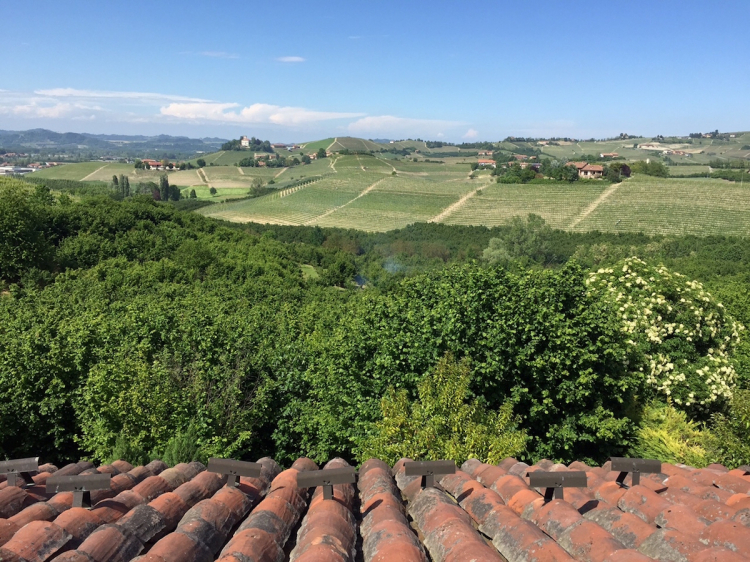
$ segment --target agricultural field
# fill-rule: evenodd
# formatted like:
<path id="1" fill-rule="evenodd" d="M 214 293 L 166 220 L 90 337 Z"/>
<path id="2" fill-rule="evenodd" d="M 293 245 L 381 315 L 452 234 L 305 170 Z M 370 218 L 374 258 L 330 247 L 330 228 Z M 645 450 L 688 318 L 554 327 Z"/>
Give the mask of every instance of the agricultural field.
<path id="1" fill-rule="evenodd" d="M 705 165 L 681 165 L 677 166 L 669 166 L 669 171 L 671 176 L 681 176 L 695 174 L 700 173 L 704 174 L 708 174 L 710 170 L 709 166 Z"/>
<path id="2" fill-rule="evenodd" d="M 379 144 L 368 140 L 352 137 L 338 137 L 330 145 L 330 147 L 323 147 L 334 152 L 346 149 L 352 151 L 373 151 L 378 152 L 386 145 Z"/>
<path id="3" fill-rule="evenodd" d="M 387 177 L 382 174 L 366 173 L 347 175 L 341 174 L 331 175 L 304 186 L 280 191 L 271 195 L 239 202 L 216 205 L 198 210 L 203 214 L 236 222 L 254 222 L 284 224 L 317 224 L 319 219 L 333 212 L 338 208 L 351 202 L 377 182 Z"/>
<path id="4" fill-rule="evenodd" d="M 574 143 L 560 142 L 559 145 L 535 145 L 532 143 L 522 143 L 525 145 L 542 150 L 542 158 L 548 157 L 560 160 L 565 159 L 575 160 L 577 156 L 584 155 L 598 155 L 602 153 L 609 153 L 616 152 L 627 160 L 639 160 L 649 157 L 648 151 L 636 148 L 632 146 L 651 140 L 643 138 L 597 142 L 587 142 L 583 141 Z M 503 143 L 509 145 L 507 149 L 513 150 L 511 143 Z"/>
<path id="5" fill-rule="evenodd" d="M 312 152 L 316 152 L 320 148 L 326 149 L 337 139 L 331 138 L 305 143 L 299 143 L 302 147 L 305 154 L 308 154 Z"/>
<path id="6" fill-rule="evenodd" d="M 598 230 L 616 232 L 643 232 L 655 234 L 731 235 L 750 236 L 750 186 L 743 186 L 722 180 L 697 178 L 683 179 L 664 179 L 645 176 L 635 176 L 620 185 L 589 214 L 574 227 L 576 231 Z"/>
<path id="7" fill-rule="evenodd" d="M 515 216 L 525 217 L 531 213 L 539 215 L 554 228 L 567 229 L 577 216 L 585 210 L 605 189 L 605 184 L 576 184 L 531 185 L 491 184 L 485 187 L 442 221 L 448 224 L 495 226 L 505 224 Z"/>
<path id="8" fill-rule="evenodd" d="M 99 170 L 106 168 L 109 164 L 99 161 L 86 162 L 66 164 L 33 172 L 34 177 L 40 177 L 54 179 L 63 179 L 80 181 L 86 179 L 91 180 L 90 175 L 95 174 Z M 111 181 L 111 174 L 109 178 Z"/>

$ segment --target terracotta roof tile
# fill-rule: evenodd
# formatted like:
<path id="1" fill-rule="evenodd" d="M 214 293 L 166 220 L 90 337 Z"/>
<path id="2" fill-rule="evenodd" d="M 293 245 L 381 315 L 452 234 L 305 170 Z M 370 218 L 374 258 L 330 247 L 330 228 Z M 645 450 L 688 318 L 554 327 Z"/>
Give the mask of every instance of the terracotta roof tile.
<path id="1" fill-rule="evenodd" d="M 631 513 L 624 512 L 615 507 L 602 507 L 586 513 L 584 517 L 595 522 L 608 531 L 628 549 L 636 549 L 656 530 L 656 526 L 647 523 Z"/>
<path id="2" fill-rule="evenodd" d="M 658 560 L 687 560 L 707 547 L 696 538 L 672 529 L 658 529 L 642 543 L 638 550 L 644 554 Z"/>
<path id="3" fill-rule="evenodd" d="M 19 530 L 0 550 L 0 559 L 4 559 L 3 554 L 7 552 L 17 555 L 21 559 L 30 562 L 41 562 L 60 548 L 70 537 L 63 529 L 51 523 L 44 521 L 33 521 Z"/>
<path id="4" fill-rule="evenodd" d="M 123 562 L 132 560 L 160 562 L 211 561 L 233 562 L 342 561 L 465 562 L 469 560 L 639 562 L 655 559 L 694 562 L 737 562 L 750 559 L 750 472 L 747 467 L 729 471 L 717 465 L 702 469 L 664 463 L 660 474 L 642 474 L 640 486 L 631 487 L 631 476 L 619 484 L 609 462 L 597 468 L 578 462 L 566 466 L 544 459 L 531 466 L 508 457 L 496 466 L 469 459 L 456 473 L 443 476 L 434 488 L 422 489 L 421 478 L 404 476 L 404 458 L 392 468 L 375 458 L 361 464 L 357 484 L 335 485 L 333 500 L 324 500 L 321 487 L 313 493 L 297 486 L 298 470 L 316 470 L 318 465 L 303 457 L 285 471 L 268 458 L 258 461 L 262 467 L 260 478 L 241 478 L 237 487 L 225 487 L 226 477 L 206 471 L 202 463 L 185 463 L 169 468 L 159 460 L 137 468 L 119 460 L 96 468 L 87 461 L 68 465 L 57 471 L 53 466 L 33 475 L 32 486 L 1 487 L 0 499 L 0 561 Z M 72 508 L 72 493 L 47 495 L 42 484 L 52 473 L 75 474 L 98 472 L 111 473 L 110 489 L 91 493 L 94 509 Z M 533 471 L 565 472 L 572 470 L 586 471 L 586 488 L 565 488 L 564 499 L 545 500 L 541 490 L 530 488 L 526 474 Z M 342 459 L 333 459 L 325 468 L 349 466 Z"/>
<path id="5" fill-rule="evenodd" d="M 655 492 L 643 486 L 638 485 L 628 489 L 619 500 L 617 504 L 620 509 L 626 512 L 632 513 L 649 523 L 654 523 L 655 518 L 665 509 L 671 505 L 669 501 Z"/>

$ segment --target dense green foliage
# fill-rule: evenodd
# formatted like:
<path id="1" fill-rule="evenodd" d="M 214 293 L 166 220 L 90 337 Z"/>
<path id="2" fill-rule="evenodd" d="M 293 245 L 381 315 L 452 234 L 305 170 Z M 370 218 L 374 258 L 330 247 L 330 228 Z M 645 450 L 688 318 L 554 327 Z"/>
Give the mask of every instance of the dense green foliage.
<path id="1" fill-rule="evenodd" d="M 693 432 L 700 434 L 701 459 L 736 465 L 749 461 L 747 389 L 750 385 L 750 348 L 739 325 L 750 323 L 750 244 L 740 239 L 566 233 L 551 229 L 535 216 L 495 229 L 424 224 L 382 234 L 312 227 L 230 225 L 177 210 L 196 201 L 156 202 L 151 195 L 76 201 L 22 181 L 0 181 L 0 279 L 0 394 L 0 458 L 54 453 L 60 461 L 87 455 L 105 461 L 117 455 L 140 461 L 157 455 L 174 462 L 217 455 L 252 459 L 269 453 L 283 463 L 304 454 L 321 461 L 339 454 L 353 460 L 375 452 L 389 459 L 405 454 L 426 458 L 479 456 L 488 461 L 509 453 L 525 459 L 600 460 L 616 453 L 661 451 L 692 460 Z"/>
<path id="2" fill-rule="evenodd" d="M 247 148 L 242 147 L 241 142 L 242 139 L 234 139 L 224 143 L 221 147 L 221 151 L 233 151 L 248 150 L 258 152 L 272 153 L 274 151 L 269 140 L 263 141 L 252 136 L 249 140 L 249 147 Z"/>
<path id="3" fill-rule="evenodd" d="M 418 385 L 418 400 L 412 404 L 405 389 L 397 391 L 391 387 L 381 402 L 382 420 L 376 422 L 373 432 L 365 437 L 361 444 L 360 459 L 379 458 L 393 465 L 403 457 L 429 460 L 454 459 L 458 465 L 471 457 L 495 464 L 507 457 L 523 454 L 527 438 L 525 432 L 517 427 L 511 403 L 506 403 L 495 411 L 487 409 L 482 402 L 476 399 L 466 402 L 470 395 L 471 374 L 467 359 L 457 364 L 450 354 L 439 361 L 433 373 L 426 375 Z"/>
<path id="4" fill-rule="evenodd" d="M 658 160 L 654 160 L 649 162 L 645 161 L 639 161 L 631 163 L 630 167 L 633 173 L 642 173 L 648 175 L 660 177 L 668 177 L 670 173 L 668 167 Z"/>
<path id="5" fill-rule="evenodd" d="M 630 455 L 640 458 L 658 459 L 664 462 L 675 463 L 681 463 L 700 468 L 704 467 L 711 462 L 708 458 L 705 446 L 707 436 L 698 423 L 689 419 L 686 414 L 668 405 L 660 404 L 654 404 L 646 407 Z"/>

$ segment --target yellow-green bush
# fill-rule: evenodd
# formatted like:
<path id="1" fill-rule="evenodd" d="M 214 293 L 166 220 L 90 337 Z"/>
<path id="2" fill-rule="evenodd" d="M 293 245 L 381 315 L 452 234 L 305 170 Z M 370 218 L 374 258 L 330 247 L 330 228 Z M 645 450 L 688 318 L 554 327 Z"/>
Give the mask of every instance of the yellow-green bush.
<path id="1" fill-rule="evenodd" d="M 634 457 L 657 459 L 663 462 L 685 464 L 696 467 L 703 467 L 712 462 L 706 449 L 706 445 L 711 439 L 710 434 L 701 427 L 698 423 L 688 419 L 685 413 L 669 405 L 651 404 L 644 409 L 643 418 L 630 453 Z"/>
<path id="2" fill-rule="evenodd" d="M 479 400 L 468 400 L 471 375 L 467 359 L 457 362 L 449 353 L 440 360 L 435 370 L 423 378 L 418 387 L 419 399 L 411 403 L 405 390 L 397 391 L 391 388 L 381 402 L 382 420 L 375 424 L 374 432 L 361 441 L 359 456 L 361 460 L 373 457 L 378 457 L 392 464 L 402 457 L 424 460 L 453 459 L 459 464 L 472 457 L 494 464 L 506 457 L 518 455 L 524 451 L 527 438 L 525 431 L 517 429 L 511 403 L 506 403 L 497 411 L 489 411 Z"/>

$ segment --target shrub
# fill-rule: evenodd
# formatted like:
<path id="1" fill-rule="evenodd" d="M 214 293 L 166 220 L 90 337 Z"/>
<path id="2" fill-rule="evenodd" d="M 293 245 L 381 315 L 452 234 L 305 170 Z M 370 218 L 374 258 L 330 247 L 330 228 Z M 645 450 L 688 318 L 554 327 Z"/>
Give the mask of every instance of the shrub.
<path id="1" fill-rule="evenodd" d="M 669 405 L 657 404 L 651 404 L 644 409 L 642 422 L 637 432 L 635 442 L 630 452 L 631 456 L 635 457 L 656 459 L 673 464 L 681 463 L 700 468 L 705 466 L 711 462 L 704 445 L 708 438 L 707 434 L 702 430 L 697 422 L 689 420 L 684 412 L 680 411 Z"/>
<path id="2" fill-rule="evenodd" d="M 630 338 L 628 342 L 644 359 L 632 365 L 642 372 L 652 396 L 672 402 L 678 407 L 694 415 L 702 414 L 706 419 L 711 412 L 719 410 L 731 398 L 736 376 L 730 357 L 744 327 L 725 312 L 722 304 L 716 301 L 700 284 L 662 266 L 650 266 L 638 258 L 628 258 L 611 268 L 601 269 L 591 274 L 587 282 L 591 289 L 611 300 L 616 307 L 622 322 L 622 331 Z"/>
<path id="3" fill-rule="evenodd" d="M 438 364 L 434 371 L 424 377 L 419 385 L 417 402 L 409 402 L 407 391 L 391 388 L 381 402 L 382 419 L 375 424 L 375 430 L 361 442 L 360 460 L 376 457 L 392 464 L 404 457 L 422 460 L 453 459 L 458 465 L 470 458 L 476 458 L 493 465 L 507 457 L 518 455 L 524 451 L 527 438 L 525 431 L 519 430 L 509 402 L 496 411 L 488 410 L 484 403 L 476 399 L 469 401 L 471 376 L 468 359 L 456 362 L 451 354 L 447 354 Z"/>
<path id="4" fill-rule="evenodd" d="M 185 432 L 179 432 L 168 441 L 163 451 L 151 455 L 155 458 L 161 458 L 168 466 L 174 466 L 180 463 L 186 463 L 197 460 L 204 462 L 208 460 L 207 455 L 201 453 L 199 445 L 199 435 L 194 425 L 191 425 Z"/>
<path id="5" fill-rule="evenodd" d="M 730 468 L 750 464 L 750 390 L 737 390 L 733 396 L 730 407 L 727 413 L 716 414 L 712 419 L 713 425 L 711 433 L 713 437 L 709 445 L 709 449 L 712 461 L 721 463 Z"/>

